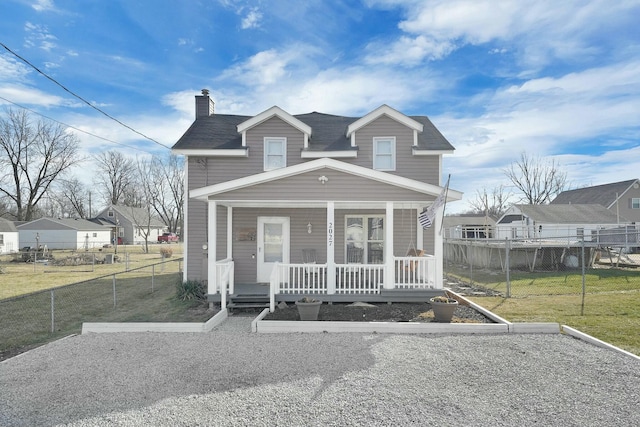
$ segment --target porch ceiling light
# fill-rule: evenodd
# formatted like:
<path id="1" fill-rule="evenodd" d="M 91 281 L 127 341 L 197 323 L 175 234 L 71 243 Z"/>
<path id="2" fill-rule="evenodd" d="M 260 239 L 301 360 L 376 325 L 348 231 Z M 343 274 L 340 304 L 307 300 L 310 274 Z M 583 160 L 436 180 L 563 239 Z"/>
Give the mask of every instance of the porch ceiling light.
<path id="1" fill-rule="evenodd" d="M 206 251 L 208 248 L 208 246 L 205 242 L 202 246 L 203 251 Z"/>
<path id="2" fill-rule="evenodd" d="M 326 176 L 322 175 L 324 176 L 320 176 L 318 179 L 323 185 L 327 183 L 329 179 Z"/>

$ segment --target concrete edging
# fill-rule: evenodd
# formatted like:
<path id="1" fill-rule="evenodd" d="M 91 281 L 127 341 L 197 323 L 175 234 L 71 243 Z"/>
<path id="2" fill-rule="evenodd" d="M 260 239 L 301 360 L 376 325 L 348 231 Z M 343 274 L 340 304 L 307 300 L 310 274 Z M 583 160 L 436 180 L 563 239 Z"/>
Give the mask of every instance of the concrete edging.
<path id="1" fill-rule="evenodd" d="M 182 322 L 165 323 L 161 322 L 133 322 L 129 323 L 125 322 L 101 322 L 90 323 L 92 322 L 83 323 L 81 334 L 90 333 L 106 333 L 131 332 L 209 332 L 227 319 L 228 313 L 227 309 L 223 309 L 206 322 L 202 323 Z"/>
<path id="2" fill-rule="evenodd" d="M 565 334 L 569 335 L 573 337 L 587 342 L 593 345 L 615 351 L 620 353 L 631 357 L 637 360 L 640 360 L 640 356 L 634 354 L 620 348 L 591 336 L 576 329 L 570 327 L 566 325 L 561 325 L 561 332 Z"/>
<path id="3" fill-rule="evenodd" d="M 255 320 L 255 333 L 292 333 L 296 332 L 317 333 L 327 332 L 334 333 L 347 333 L 351 332 L 366 333 L 387 333 L 420 334 L 456 333 L 487 334 L 494 334 L 509 333 L 508 325 L 502 324 L 485 324 L 456 323 L 444 324 L 413 322 L 356 322 L 344 321 L 338 322 L 316 321 L 303 321 Z"/>

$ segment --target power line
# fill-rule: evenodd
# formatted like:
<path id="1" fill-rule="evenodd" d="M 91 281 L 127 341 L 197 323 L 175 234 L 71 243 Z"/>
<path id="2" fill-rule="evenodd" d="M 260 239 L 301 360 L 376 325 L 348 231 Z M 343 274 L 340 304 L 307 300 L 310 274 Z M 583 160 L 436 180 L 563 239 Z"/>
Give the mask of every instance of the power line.
<path id="1" fill-rule="evenodd" d="M 124 127 L 130 130 L 148 140 L 166 149 L 170 149 L 170 148 L 150 137 L 149 137 L 124 123 L 97 107 L 79 95 L 78 95 L 42 71 L 30 62 L 12 50 L 0 41 L 0 45 L 13 55 L 31 67 L 43 76 L 76 98 L 80 100 L 92 108 Z"/>
<path id="2" fill-rule="evenodd" d="M 118 145 L 128 148 L 144 152 L 149 154 L 153 154 L 151 152 L 132 146 L 126 145 L 126 144 L 115 141 L 109 139 L 92 133 L 78 128 L 47 116 L 27 107 L 21 105 L 10 100 L 0 96 L 0 99 L 5 101 L 18 107 L 40 116 L 52 121 L 58 123 L 67 127 L 99 139 Z"/>

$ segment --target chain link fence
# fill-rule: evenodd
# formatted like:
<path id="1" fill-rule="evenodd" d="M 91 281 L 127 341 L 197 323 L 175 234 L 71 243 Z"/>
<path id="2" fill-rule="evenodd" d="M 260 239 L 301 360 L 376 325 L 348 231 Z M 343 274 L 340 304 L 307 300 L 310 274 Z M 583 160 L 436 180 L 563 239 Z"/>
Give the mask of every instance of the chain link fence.
<path id="1" fill-rule="evenodd" d="M 82 322 L 163 321 L 167 313 L 167 300 L 175 295 L 176 285 L 182 278 L 183 258 L 176 258 L 158 263 L 130 269 L 127 264 L 127 270 L 76 283 L 2 300 L 0 302 L 0 354 L 14 350 L 44 343 L 60 337 L 81 332 Z"/>
<path id="2" fill-rule="evenodd" d="M 610 235 L 607 243 L 602 239 L 593 240 L 583 235 L 566 236 L 550 239 L 491 239 L 487 238 L 469 239 L 446 238 L 444 242 L 444 272 L 448 276 L 507 297 L 516 297 L 562 295 L 633 291 L 640 290 L 640 252 L 637 243 L 629 244 L 628 234 Z"/>

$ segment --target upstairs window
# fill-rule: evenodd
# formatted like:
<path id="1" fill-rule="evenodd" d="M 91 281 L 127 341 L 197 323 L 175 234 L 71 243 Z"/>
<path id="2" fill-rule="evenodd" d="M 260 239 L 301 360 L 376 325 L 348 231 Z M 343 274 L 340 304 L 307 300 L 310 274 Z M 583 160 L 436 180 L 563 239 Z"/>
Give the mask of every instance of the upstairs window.
<path id="1" fill-rule="evenodd" d="M 264 138 L 264 170 L 267 171 L 286 167 L 286 138 Z"/>
<path id="2" fill-rule="evenodd" d="M 374 156 L 373 163 L 373 167 L 375 170 L 388 171 L 396 171 L 396 142 L 395 137 L 379 137 L 373 139 L 373 152 Z"/>
<path id="3" fill-rule="evenodd" d="M 640 209 L 640 198 L 632 198 L 631 201 L 631 208 L 634 209 Z"/>

